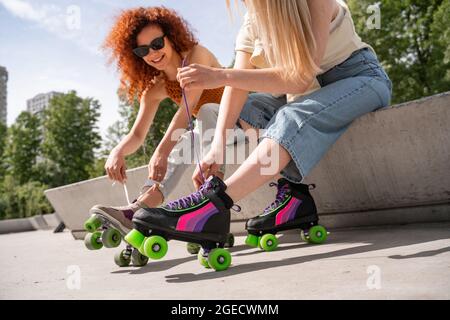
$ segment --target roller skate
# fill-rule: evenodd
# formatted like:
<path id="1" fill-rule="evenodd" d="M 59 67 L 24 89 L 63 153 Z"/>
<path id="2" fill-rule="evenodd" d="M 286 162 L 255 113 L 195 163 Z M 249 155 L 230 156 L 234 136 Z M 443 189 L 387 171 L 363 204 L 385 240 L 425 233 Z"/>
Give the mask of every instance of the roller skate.
<path id="1" fill-rule="evenodd" d="M 200 245 L 201 249 L 198 253 L 198 259 L 201 265 L 207 268 L 212 268 L 217 271 L 227 270 L 231 263 L 231 254 L 224 247 L 229 236 L 230 222 L 230 209 L 233 205 L 232 199 L 225 193 L 226 185 L 218 177 L 211 177 L 194 193 L 190 195 L 156 208 L 144 208 L 137 211 L 132 219 L 134 229 L 124 239 L 142 254 L 152 259 L 162 259 L 168 251 L 168 241 L 172 239 L 193 243 Z"/>
<path id="2" fill-rule="evenodd" d="M 196 255 L 201 249 L 201 245 L 200 245 L 196 243 L 187 243 L 186 247 L 188 252 L 193 255 Z M 231 248 L 234 246 L 235 240 L 234 235 L 231 233 L 230 232 L 227 236 L 227 240 L 225 243 L 224 247 L 227 248 Z"/>
<path id="3" fill-rule="evenodd" d="M 131 220 L 135 212 L 143 206 L 138 200 L 134 200 L 132 204 L 128 206 L 118 207 L 112 207 L 97 205 L 90 209 L 91 216 L 84 224 L 85 230 L 88 232 L 85 237 L 84 242 L 87 248 L 91 250 L 98 250 L 103 247 L 110 248 L 115 248 L 119 246 L 123 237 L 132 229 L 132 224 Z M 117 265 L 121 267 L 127 266 L 131 263 L 135 266 L 143 266 L 147 264 L 148 258 L 139 253 L 139 251 L 135 250 L 128 244 L 125 249 L 115 254 L 114 260 Z"/>
<path id="4" fill-rule="evenodd" d="M 326 241 L 328 234 L 327 230 L 322 226 L 318 224 L 318 217 L 315 203 L 309 191 L 309 185 L 292 183 L 284 179 L 279 179 L 277 183 L 271 183 L 270 186 L 277 186 L 277 192 L 276 199 L 271 205 L 266 208 L 262 214 L 247 221 L 246 228 L 248 235 L 245 242 L 248 246 L 257 247 L 265 251 L 272 251 L 276 249 L 278 245 L 278 240 L 275 235 L 281 231 L 296 229 L 301 229 L 301 240 L 314 244 L 319 244 Z"/>

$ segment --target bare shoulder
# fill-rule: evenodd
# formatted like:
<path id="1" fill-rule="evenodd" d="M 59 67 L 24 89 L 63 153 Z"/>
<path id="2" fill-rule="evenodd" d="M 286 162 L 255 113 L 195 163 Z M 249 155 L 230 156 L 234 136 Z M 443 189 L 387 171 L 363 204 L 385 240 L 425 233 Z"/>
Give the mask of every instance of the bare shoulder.
<path id="1" fill-rule="evenodd" d="M 210 50 L 203 46 L 199 44 L 198 43 L 187 55 L 190 64 L 195 63 L 201 64 L 214 67 L 220 67 L 220 64 L 215 56 Z"/>
<path id="2" fill-rule="evenodd" d="M 337 1 L 338 0 L 308 0 L 307 2 L 312 15 L 319 14 L 324 14 L 333 18 L 335 17 L 339 9 L 339 5 Z"/>

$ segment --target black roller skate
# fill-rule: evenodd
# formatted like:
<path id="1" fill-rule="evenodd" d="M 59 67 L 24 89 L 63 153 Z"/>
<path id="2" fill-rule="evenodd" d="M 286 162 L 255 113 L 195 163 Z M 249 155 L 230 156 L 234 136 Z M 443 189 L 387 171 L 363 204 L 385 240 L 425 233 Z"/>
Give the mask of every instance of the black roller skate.
<path id="1" fill-rule="evenodd" d="M 168 251 L 167 241 L 173 239 L 198 244 L 202 248 L 198 254 L 199 263 L 207 268 L 212 268 L 218 271 L 227 269 L 231 263 L 231 255 L 224 247 L 229 238 L 230 220 L 230 209 L 233 205 L 232 199 L 225 193 L 226 185 L 218 177 L 211 177 L 197 192 L 157 208 L 144 208 L 137 211 L 132 219 L 134 229 L 124 239 L 142 254 L 152 259 L 162 259 Z"/>
<path id="2" fill-rule="evenodd" d="M 266 251 L 272 251 L 276 249 L 278 245 L 278 240 L 275 234 L 281 231 L 295 229 L 301 229 L 301 238 L 307 242 L 317 244 L 322 243 L 327 239 L 328 233 L 324 227 L 318 224 L 319 219 L 314 201 L 309 191 L 309 186 L 304 184 L 295 184 L 283 179 L 279 179 L 277 184 L 272 182 L 269 186 L 277 186 L 277 191 L 276 200 L 260 215 L 247 221 L 246 226 L 248 233 L 246 240 L 246 244 L 253 247 L 258 247 Z"/>

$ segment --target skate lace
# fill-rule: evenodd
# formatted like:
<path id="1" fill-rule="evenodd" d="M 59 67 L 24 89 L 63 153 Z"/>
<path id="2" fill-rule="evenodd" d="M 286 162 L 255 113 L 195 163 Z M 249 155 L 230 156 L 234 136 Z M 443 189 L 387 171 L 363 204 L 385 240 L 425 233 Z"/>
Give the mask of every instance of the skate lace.
<path id="1" fill-rule="evenodd" d="M 173 201 L 169 202 L 165 207 L 171 210 L 176 210 L 185 209 L 194 206 L 199 203 L 206 199 L 206 193 L 212 188 L 212 184 L 208 181 L 207 180 L 199 189 L 199 190 L 189 195 Z"/>
<path id="2" fill-rule="evenodd" d="M 264 209 L 264 213 L 266 213 L 278 207 L 284 200 L 288 192 L 290 192 L 289 184 L 280 185 L 273 182 L 269 184 L 270 187 L 277 186 L 277 192 L 275 201 L 270 204 L 269 206 Z"/>

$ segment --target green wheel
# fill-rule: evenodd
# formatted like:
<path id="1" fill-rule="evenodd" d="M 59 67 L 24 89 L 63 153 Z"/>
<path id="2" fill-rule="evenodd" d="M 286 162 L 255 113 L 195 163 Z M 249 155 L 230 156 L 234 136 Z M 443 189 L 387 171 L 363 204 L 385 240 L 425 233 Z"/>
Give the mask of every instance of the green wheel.
<path id="1" fill-rule="evenodd" d="M 300 236 L 303 241 L 305 242 L 309 242 L 309 238 L 302 229 L 300 235 Z"/>
<path id="2" fill-rule="evenodd" d="M 144 248 L 145 241 L 148 239 L 146 237 L 139 248 L 136 249 L 143 255 L 146 256 L 146 254 Z"/>
<path id="3" fill-rule="evenodd" d="M 264 234 L 266 235 L 262 236 L 259 243 L 260 243 L 261 250 L 262 249 L 266 251 L 272 251 L 276 249 L 278 245 L 278 240 L 275 235 L 271 234 Z"/>
<path id="4" fill-rule="evenodd" d="M 227 250 L 220 248 L 216 248 L 211 251 L 208 256 L 208 262 L 211 267 L 216 271 L 222 271 L 228 269 L 228 268 L 231 264 L 231 259 L 232 261 L 231 255 Z"/>
<path id="5" fill-rule="evenodd" d="M 261 235 L 259 238 L 258 236 L 258 248 L 262 250 L 263 250 L 262 246 L 261 245 L 261 237 L 262 239 Z"/>
<path id="6" fill-rule="evenodd" d="M 102 232 L 102 241 L 103 245 L 107 248 L 114 248 L 119 246 L 121 242 L 122 237 L 119 231 L 113 228 L 110 228 Z"/>
<path id="7" fill-rule="evenodd" d="M 89 250 L 98 250 L 102 248 L 103 246 L 102 242 L 101 241 L 101 237 L 102 233 L 98 231 L 95 232 L 86 234 L 85 239 L 84 237 L 84 242 L 86 246 Z"/>
<path id="8" fill-rule="evenodd" d="M 132 252 L 131 259 L 133 266 L 140 267 L 145 266 L 148 262 L 149 258 L 145 256 L 138 251 L 140 250 L 134 249 Z"/>
<path id="9" fill-rule="evenodd" d="M 258 247 L 259 239 L 259 237 L 255 235 L 249 234 L 248 235 L 245 241 L 245 243 L 249 246 L 254 247 Z"/>
<path id="10" fill-rule="evenodd" d="M 208 262 L 208 258 L 203 256 L 203 253 L 201 249 L 198 253 L 197 257 L 200 264 L 201 265 L 204 267 L 208 269 L 211 268 L 211 267 Z"/>
<path id="11" fill-rule="evenodd" d="M 325 242 L 327 238 L 328 234 L 326 228 L 320 225 L 317 225 L 310 228 L 309 233 L 309 242 L 315 244 L 320 244 Z"/>
<path id="12" fill-rule="evenodd" d="M 145 239 L 145 236 L 137 230 L 133 229 L 125 236 L 124 240 L 132 246 L 137 249 L 139 249 L 142 245 Z"/>
<path id="13" fill-rule="evenodd" d="M 227 242 L 225 243 L 225 247 L 230 248 L 232 248 L 234 246 L 235 240 L 234 235 L 230 233 L 227 236 Z"/>
<path id="14" fill-rule="evenodd" d="M 102 223 L 102 222 L 94 213 L 90 218 L 85 221 L 84 226 L 85 230 L 91 233 L 95 232 L 97 229 L 101 227 Z"/>
<path id="15" fill-rule="evenodd" d="M 166 254 L 168 250 L 168 246 L 167 242 L 163 237 L 159 236 L 152 236 L 147 239 L 146 239 L 144 243 L 143 250 L 146 256 L 152 259 L 158 260 L 159 259 L 163 258 Z"/>
<path id="16" fill-rule="evenodd" d="M 131 261 L 130 256 L 126 249 L 116 253 L 114 257 L 114 260 L 117 266 L 122 267 L 124 267 L 129 266 L 129 265 Z"/>
<path id="17" fill-rule="evenodd" d="M 187 243 L 187 251 L 191 254 L 198 254 L 200 250 L 201 246 L 199 244 L 193 243 Z"/>

